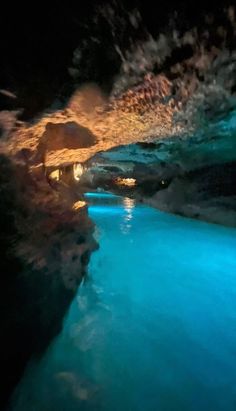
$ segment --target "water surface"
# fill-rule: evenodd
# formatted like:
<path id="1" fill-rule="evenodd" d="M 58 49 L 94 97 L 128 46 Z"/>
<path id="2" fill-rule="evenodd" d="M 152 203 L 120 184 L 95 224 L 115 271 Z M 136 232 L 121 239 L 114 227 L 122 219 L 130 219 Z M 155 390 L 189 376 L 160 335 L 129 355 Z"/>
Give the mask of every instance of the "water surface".
<path id="1" fill-rule="evenodd" d="M 16 411 L 72 411 L 76 410 L 127 411 L 232 411 L 236 409 L 236 230 L 174 216 L 140 205 L 135 205 L 134 200 L 127 198 L 121 199 L 110 194 L 90 193 L 87 197 L 91 204 L 89 211 L 97 226 L 96 233 L 100 248 L 91 258 L 89 279 L 81 286 L 65 320 L 62 333 L 54 340 L 42 359 L 30 365 L 15 392 L 12 409 Z"/>

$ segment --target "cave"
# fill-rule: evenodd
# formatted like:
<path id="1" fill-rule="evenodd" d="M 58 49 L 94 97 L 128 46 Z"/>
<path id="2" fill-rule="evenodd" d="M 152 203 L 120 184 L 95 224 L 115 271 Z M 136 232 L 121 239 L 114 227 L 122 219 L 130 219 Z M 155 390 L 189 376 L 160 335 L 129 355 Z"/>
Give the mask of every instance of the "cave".
<path id="1" fill-rule="evenodd" d="M 2 375 L 0 407 L 3 411 L 67 411 L 84 410 L 165 411 L 234 410 L 236 402 L 235 380 L 236 308 L 236 60 L 236 10 L 233 2 L 224 1 L 210 5 L 184 1 L 157 5 L 157 13 L 148 2 L 136 0 L 116 2 L 104 0 L 74 6 L 67 4 L 29 9 L 27 15 L 22 4 L 7 10 L 0 27 L 7 41 L 1 45 L 0 82 L 0 233 L 2 273 L 0 329 L 1 333 L 0 363 Z"/>

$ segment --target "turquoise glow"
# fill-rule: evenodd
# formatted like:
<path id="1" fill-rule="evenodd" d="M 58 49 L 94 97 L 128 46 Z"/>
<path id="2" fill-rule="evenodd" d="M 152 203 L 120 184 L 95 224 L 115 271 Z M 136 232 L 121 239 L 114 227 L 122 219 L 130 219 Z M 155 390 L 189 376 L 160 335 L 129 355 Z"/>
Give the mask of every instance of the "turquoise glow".
<path id="1" fill-rule="evenodd" d="M 91 198 L 100 199 L 105 199 L 110 198 L 115 199 L 113 198 L 118 197 L 113 194 L 106 192 L 98 193 L 100 192 L 88 192 L 90 193 L 85 193 L 85 197 L 89 199 Z"/>
<path id="2" fill-rule="evenodd" d="M 83 284 L 72 304 L 61 334 L 51 345 L 42 359 L 30 365 L 16 391 L 12 409 L 16 411 L 41 410 L 60 411 L 90 410 L 111 411 L 235 411 L 236 403 L 236 230 L 208 224 L 167 214 L 141 205 L 135 206 L 133 199 L 112 197 L 108 203 L 103 193 L 91 196 L 90 215 L 97 225 L 96 235 L 101 248 L 93 254 L 90 266 L 90 279 Z"/>

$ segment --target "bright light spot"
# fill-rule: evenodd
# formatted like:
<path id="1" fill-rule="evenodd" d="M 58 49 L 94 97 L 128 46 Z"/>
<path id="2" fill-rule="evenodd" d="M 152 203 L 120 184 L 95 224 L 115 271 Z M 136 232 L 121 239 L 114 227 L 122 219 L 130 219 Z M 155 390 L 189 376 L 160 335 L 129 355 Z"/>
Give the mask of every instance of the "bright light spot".
<path id="1" fill-rule="evenodd" d="M 74 203 L 72 208 L 75 210 L 81 209 L 81 208 L 85 207 L 87 203 L 84 201 L 80 200 Z"/>
<path id="2" fill-rule="evenodd" d="M 60 177 L 60 171 L 61 170 L 57 169 L 53 171 L 49 174 L 49 178 L 53 179 L 54 180 L 59 181 Z"/>
<path id="3" fill-rule="evenodd" d="M 133 217 L 133 209 L 135 205 L 135 200 L 127 197 L 126 196 L 123 200 L 124 209 L 126 213 L 124 217 L 124 219 L 121 225 L 121 230 L 124 234 L 128 234 L 131 228 L 131 224 L 130 223 Z"/>
<path id="4" fill-rule="evenodd" d="M 74 179 L 78 181 L 79 181 L 81 176 L 83 172 L 83 166 L 79 163 L 77 163 L 73 165 L 73 169 Z"/>
<path id="5" fill-rule="evenodd" d="M 136 179 L 132 178 L 124 178 L 118 177 L 116 180 L 116 184 L 118 185 L 122 185 L 131 187 L 136 185 Z"/>
<path id="6" fill-rule="evenodd" d="M 127 212 L 132 212 L 130 211 L 134 208 L 135 204 L 135 200 L 131 198 L 125 197 L 123 200 L 124 207 Z"/>

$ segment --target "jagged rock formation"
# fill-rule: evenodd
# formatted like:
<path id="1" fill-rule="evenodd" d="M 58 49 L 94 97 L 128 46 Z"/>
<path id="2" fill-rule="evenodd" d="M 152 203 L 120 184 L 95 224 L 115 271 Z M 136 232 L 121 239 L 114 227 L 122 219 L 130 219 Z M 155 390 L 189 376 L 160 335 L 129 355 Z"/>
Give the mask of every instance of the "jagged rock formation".
<path id="1" fill-rule="evenodd" d="M 32 355 L 39 355 L 60 331 L 62 326 L 62 321 L 79 284 L 86 275 L 91 252 L 97 248 L 97 244 L 93 237 L 94 226 L 87 214 L 87 207 L 78 208 L 74 206 L 79 197 L 78 193 L 61 182 L 55 183 L 53 187 L 49 185 L 42 168 L 37 174 L 30 173 L 26 164 L 14 163 L 7 157 L 0 155 L 0 178 L 1 202 L 0 200 L 2 281 L 1 288 L 1 351 L 0 360 L 3 377 L 2 387 L 0 398 L 0 407 L 6 402 L 10 393 L 22 374 L 26 363 Z"/>

